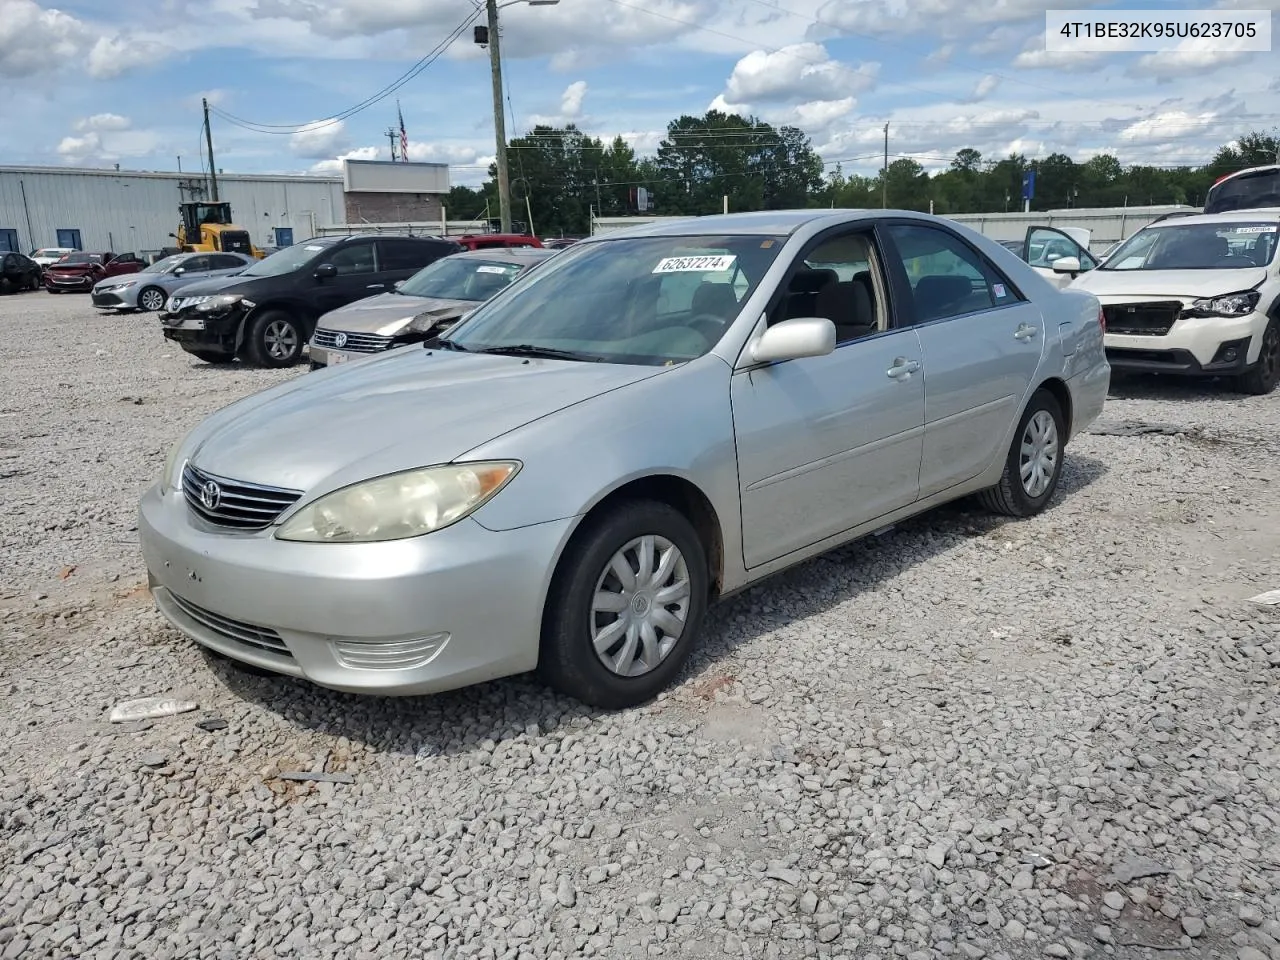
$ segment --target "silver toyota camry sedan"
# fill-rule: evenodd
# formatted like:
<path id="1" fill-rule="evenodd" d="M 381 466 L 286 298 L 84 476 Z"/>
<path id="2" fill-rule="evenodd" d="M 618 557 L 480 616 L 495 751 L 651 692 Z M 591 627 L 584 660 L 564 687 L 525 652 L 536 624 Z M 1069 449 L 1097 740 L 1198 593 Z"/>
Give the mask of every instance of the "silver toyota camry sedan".
<path id="1" fill-rule="evenodd" d="M 175 446 L 160 479 L 141 499 L 140 533 L 153 594 L 162 613 L 184 634 L 229 658 L 340 690 L 399 695 L 431 693 L 536 669 L 554 688 L 606 709 L 646 702 L 674 680 L 696 642 L 708 604 L 793 564 L 950 500 L 974 493 L 995 511 L 1025 518 L 1045 508 L 1055 494 L 1068 441 L 1099 415 L 1109 384 L 1098 300 L 1088 293 L 1057 290 L 1011 252 L 959 224 L 908 212 L 815 210 L 731 215 L 662 222 L 581 242 L 518 280 L 440 338 L 310 375 L 239 401 L 211 416 Z"/>

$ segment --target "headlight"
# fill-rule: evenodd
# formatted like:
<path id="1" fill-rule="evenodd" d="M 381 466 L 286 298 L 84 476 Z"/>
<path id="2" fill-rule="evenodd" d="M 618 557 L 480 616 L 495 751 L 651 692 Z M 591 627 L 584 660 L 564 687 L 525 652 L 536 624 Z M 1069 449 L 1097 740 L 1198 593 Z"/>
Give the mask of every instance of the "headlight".
<path id="1" fill-rule="evenodd" d="M 255 304 L 240 295 L 229 294 L 210 297 L 200 302 L 196 308 L 197 312 L 208 313 L 223 311 L 237 305 L 242 305 L 250 310 Z"/>
<path id="2" fill-rule="evenodd" d="M 1252 290 L 1225 295 L 1220 297 L 1195 300 L 1186 314 L 1192 316 L 1242 317 L 1254 312 L 1260 300 L 1260 291 Z"/>
<path id="3" fill-rule="evenodd" d="M 276 535 L 279 539 L 308 542 L 378 542 L 419 536 L 440 529 L 466 517 L 498 493 L 520 469 L 519 462 L 505 461 L 434 466 L 402 472 L 359 483 L 333 492 L 308 505 L 283 524 Z"/>
<path id="4" fill-rule="evenodd" d="M 169 453 L 164 466 L 159 485 L 159 491 L 162 496 L 167 494 L 174 486 L 176 478 L 175 474 L 180 467 L 178 456 L 189 434 L 174 444 Z"/>

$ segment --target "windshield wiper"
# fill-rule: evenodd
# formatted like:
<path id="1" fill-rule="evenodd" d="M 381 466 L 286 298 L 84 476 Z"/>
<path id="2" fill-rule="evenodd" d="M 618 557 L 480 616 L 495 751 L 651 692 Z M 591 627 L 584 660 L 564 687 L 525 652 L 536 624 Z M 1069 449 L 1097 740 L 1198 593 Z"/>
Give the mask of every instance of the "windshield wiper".
<path id="1" fill-rule="evenodd" d="M 537 346 L 530 344 L 518 344 L 506 346 L 498 346 L 472 351 L 479 354 L 500 355 L 522 357 L 557 359 L 587 362 L 599 362 L 599 358 L 577 352 Z"/>
<path id="2" fill-rule="evenodd" d="M 451 340 L 440 337 L 435 337 L 424 342 L 425 349 L 443 349 L 461 352 L 473 352 L 470 348 L 466 347 Z"/>

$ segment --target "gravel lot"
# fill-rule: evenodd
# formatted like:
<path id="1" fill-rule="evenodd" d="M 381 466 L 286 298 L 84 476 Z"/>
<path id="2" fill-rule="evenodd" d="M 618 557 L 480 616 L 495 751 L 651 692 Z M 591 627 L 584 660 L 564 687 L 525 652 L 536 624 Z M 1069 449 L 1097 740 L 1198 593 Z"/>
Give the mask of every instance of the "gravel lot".
<path id="1" fill-rule="evenodd" d="M 680 686 L 646 709 L 599 715 L 521 678 L 419 701 L 362 699 L 228 669 L 183 640 L 151 609 L 134 530 L 135 502 L 180 434 L 218 406 L 291 375 L 201 364 L 164 344 L 153 317 L 98 317 L 84 297 L 33 294 L 0 298 L 0 738 L 0 957 L 146 958 L 393 957 L 845 957 L 854 958 L 1209 957 L 1280 960 L 1279 610 L 1245 600 L 1280 585 L 1280 396 L 1249 398 L 1141 379 L 1116 383 L 1106 422 L 1178 427 L 1178 434 L 1084 435 L 1070 449 L 1062 490 L 1050 511 L 1030 522 L 1004 522 L 959 504 L 808 564 L 715 608 L 704 645 Z M 190 698 L 200 710 L 137 725 L 106 722 L 114 703 L 151 694 Z M 297 782 L 278 774 L 321 769 L 340 782 Z"/>

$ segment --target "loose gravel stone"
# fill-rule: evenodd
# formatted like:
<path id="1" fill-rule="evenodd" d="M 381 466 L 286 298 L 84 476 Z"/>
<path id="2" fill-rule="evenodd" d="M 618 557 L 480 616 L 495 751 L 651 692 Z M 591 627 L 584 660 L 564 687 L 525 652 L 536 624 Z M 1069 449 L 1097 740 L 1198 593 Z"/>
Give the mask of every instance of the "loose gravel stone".
<path id="1" fill-rule="evenodd" d="M 6 855 L 0 878 L 0 957 L 173 958 L 441 956 L 462 959 L 674 956 L 1031 959 L 1139 955 L 1147 942 L 1209 957 L 1266 960 L 1280 939 L 1273 865 L 1279 861 L 1280 609 L 1244 601 L 1280 583 L 1280 397 L 1240 397 L 1213 383 L 1118 380 L 1104 416 L 1116 422 L 1176 425 L 1179 430 L 1074 436 L 1051 508 L 1026 522 L 994 518 L 965 501 L 819 558 L 713 607 L 690 667 L 661 700 L 611 715 L 557 697 L 524 676 L 432 698 L 361 698 L 233 669 L 179 637 L 153 609 L 138 551 L 136 502 L 176 441 L 208 413 L 257 391 L 310 373 L 202 364 L 163 341 L 153 316 L 101 317 L 82 296 L 0 296 L 5 352 L 0 380 L 0 739 L 0 816 Z M 113 705 L 154 696 L 199 705 L 201 713 L 109 724 Z M 345 783 L 284 779 L 321 772 Z"/>

